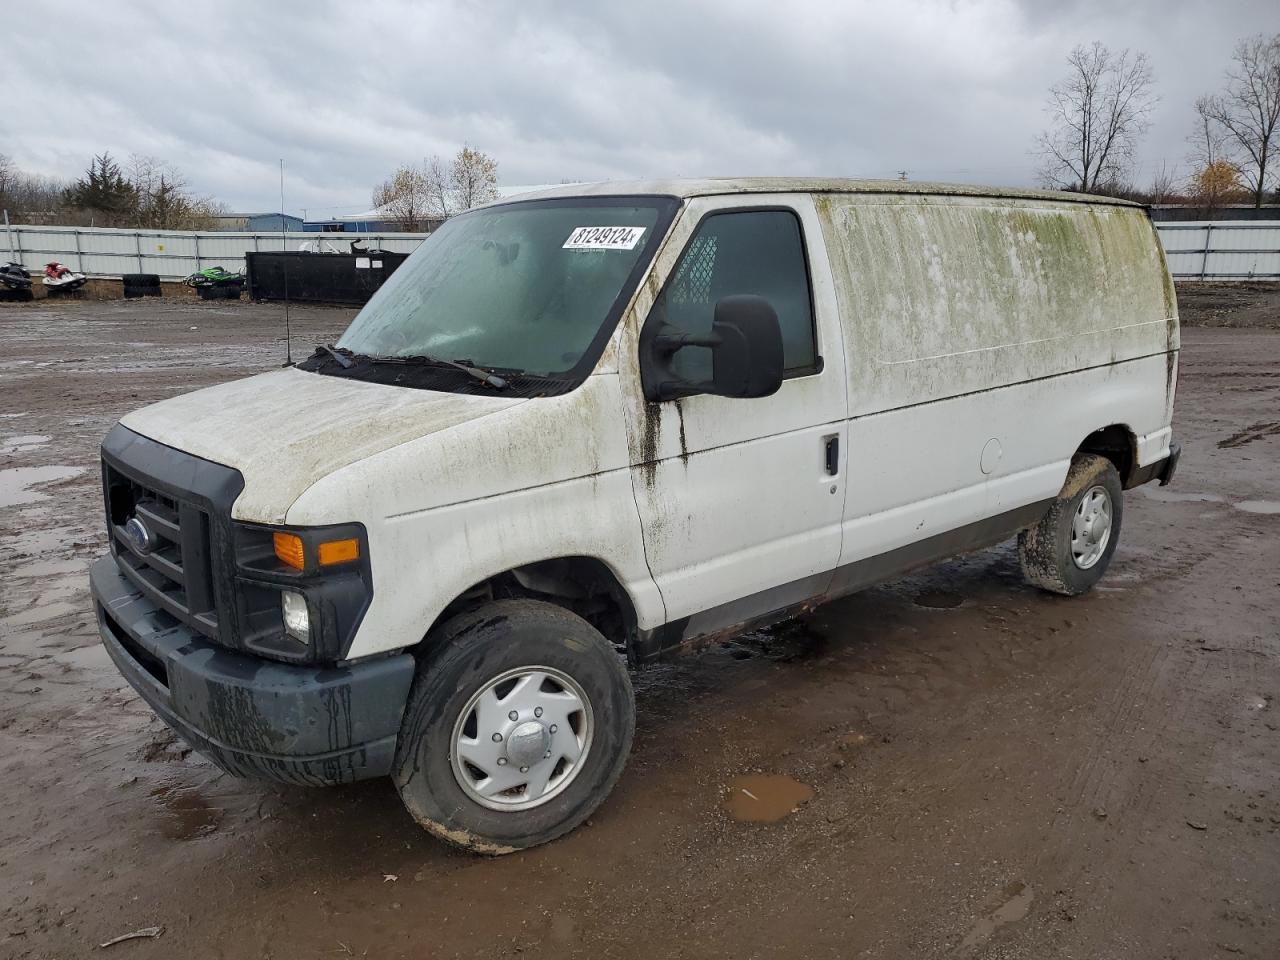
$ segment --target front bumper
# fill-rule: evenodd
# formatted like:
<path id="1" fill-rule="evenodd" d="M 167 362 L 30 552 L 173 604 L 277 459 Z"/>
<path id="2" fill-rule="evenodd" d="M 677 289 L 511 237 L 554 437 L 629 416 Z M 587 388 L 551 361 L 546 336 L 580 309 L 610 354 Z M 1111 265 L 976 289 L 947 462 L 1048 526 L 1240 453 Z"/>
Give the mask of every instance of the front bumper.
<path id="1" fill-rule="evenodd" d="M 132 586 L 109 555 L 94 563 L 89 574 L 101 639 L 122 674 L 161 718 L 196 749 L 230 773 L 312 785 L 338 784 L 390 773 L 398 733 L 414 672 L 414 658 L 405 654 L 349 666 L 325 667 L 286 665 L 221 647 L 168 616 Z"/>

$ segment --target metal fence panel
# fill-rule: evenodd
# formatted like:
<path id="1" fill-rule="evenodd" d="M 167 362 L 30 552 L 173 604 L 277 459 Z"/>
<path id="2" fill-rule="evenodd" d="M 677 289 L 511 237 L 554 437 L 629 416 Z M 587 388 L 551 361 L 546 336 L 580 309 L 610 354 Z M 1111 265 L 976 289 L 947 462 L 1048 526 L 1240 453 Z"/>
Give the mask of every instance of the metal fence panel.
<path id="1" fill-rule="evenodd" d="M 0 257 L 13 245 L 15 258 L 31 271 L 40 272 L 49 260 L 58 260 L 77 270 L 96 276 L 117 277 L 126 273 L 154 273 L 173 281 L 205 268 L 218 265 L 232 272 L 244 269 L 246 251 L 298 250 L 304 242 L 331 246 L 340 252 L 348 252 L 352 241 L 398 253 L 411 253 L 428 234 L 384 233 L 354 234 L 306 232 L 205 232 L 13 225 L 8 237 L 0 237 Z M 1160 222 L 1155 225 L 1169 260 L 1170 269 L 1176 279 L 1253 279 L 1280 280 L 1280 221 L 1204 221 L 1198 222 Z"/>
<path id="2" fill-rule="evenodd" d="M 1166 253 L 1171 274 L 1178 280 L 1280 280 L 1280 221 L 1203 221 L 1199 222 L 1159 222 L 1155 225 Z"/>
<path id="3" fill-rule="evenodd" d="M 261 251 L 298 250 L 306 241 L 346 253 L 354 240 L 366 248 L 379 248 L 398 253 L 410 253 L 429 235 L 401 233 L 393 234 L 369 233 L 352 234 L 309 232 L 256 232 L 133 230 L 128 229 L 12 225 L 8 236 L 0 235 L 0 258 L 13 257 L 34 274 L 42 271 L 45 264 L 54 259 L 89 275 L 111 278 L 130 273 L 154 273 L 166 280 L 177 280 L 207 267 L 218 266 L 233 272 L 244 269 L 246 252 Z"/>

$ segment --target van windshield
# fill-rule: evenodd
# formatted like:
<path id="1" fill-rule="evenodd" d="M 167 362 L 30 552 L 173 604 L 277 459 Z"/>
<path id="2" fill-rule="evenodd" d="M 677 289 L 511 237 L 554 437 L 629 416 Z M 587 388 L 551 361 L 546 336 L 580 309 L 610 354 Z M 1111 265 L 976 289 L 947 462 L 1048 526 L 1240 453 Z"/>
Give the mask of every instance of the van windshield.
<path id="1" fill-rule="evenodd" d="M 528 376 L 577 380 L 589 373 L 675 212 L 676 201 L 658 196 L 516 202 L 472 211 L 446 221 L 386 282 L 361 311 L 336 346 L 358 358 L 432 358 Z"/>

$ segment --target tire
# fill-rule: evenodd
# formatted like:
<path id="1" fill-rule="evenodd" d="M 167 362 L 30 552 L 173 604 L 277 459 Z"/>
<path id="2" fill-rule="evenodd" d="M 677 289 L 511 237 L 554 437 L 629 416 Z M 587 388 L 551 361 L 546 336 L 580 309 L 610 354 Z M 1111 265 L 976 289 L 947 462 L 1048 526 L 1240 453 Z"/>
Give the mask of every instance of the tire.
<path id="1" fill-rule="evenodd" d="M 606 638 L 580 617 L 552 604 L 518 598 L 494 602 L 450 620 L 431 638 L 434 651 L 419 664 L 399 736 L 393 777 L 408 812 L 429 832 L 450 843 L 478 853 L 497 855 L 533 847 L 554 840 L 578 826 L 600 806 L 619 779 L 632 743 L 635 723 L 634 696 L 624 662 Z M 521 779 L 530 781 L 506 792 L 480 797 L 491 780 L 491 789 Z M 537 798 L 529 798 L 528 789 L 540 778 L 547 787 Z M 581 750 L 576 762 L 569 760 L 565 744 Z M 507 706 L 517 706 L 518 721 L 511 721 Z M 585 706 L 575 713 L 565 713 L 575 701 Z M 533 718 L 537 717 L 562 718 L 558 725 Z M 462 758 L 484 756 L 475 767 Z M 519 764 L 525 756 L 536 757 L 527 768 Z"/>
<path id="2" fill-rule="evenodd" d="M 160 285 L 160 275 L 141 273 L 139 274 L 126 274 L 122 275 L 122 282 L 127 287 L 150 288 L 158 288 Z"/>
<path id="3" fill-rule="evenodd" d="M 1025 577 L 1031 584 L 1050 592 L 1071 597 L 1090 590 L 1106 572 L 1119 540 L 1123 515 L 1122 485 L 1116 468 L 1107 458 L 1093 454 L 1079 454 L 1073 461 L 1062 490 L 1045 515 L 1036 525 L 1021 532 L 1018 541 L 1020 563 Z M 1077 537 L 1077 521 L 1081 528 Z"/>

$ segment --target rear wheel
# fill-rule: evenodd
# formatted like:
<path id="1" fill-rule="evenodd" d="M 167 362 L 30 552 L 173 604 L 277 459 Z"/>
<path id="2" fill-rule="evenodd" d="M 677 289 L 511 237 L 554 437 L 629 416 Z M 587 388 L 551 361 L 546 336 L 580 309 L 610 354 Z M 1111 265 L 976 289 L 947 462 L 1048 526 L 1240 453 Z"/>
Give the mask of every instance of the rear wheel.
<path id="1" fill-rule="evenodd" d="M 634 733 L 634 699 L 625 665 L 611 644 L 586 621 L 554 605 L 531 600 L 503 600 L 450 620 L 432 639 L 436 649 L 419 666 L 399 738 L 394 779 L 409 813 L 427 830 L 449 842 L 481 853 L 500 854 L 548 842 L 575 828 L 603 802 L 622 772 Z"/>
<path id="2" fill-rule="evenodd" d="M 1077 595 L 1090 589 L 1103 577 L 1117 546 L 1122 520 L 1122 488 L 1118 472 L 1109 459 L 1093 454 L 1081 454 L 1074 459 L 1062 490 L 1040 522 L 1019 535 L 1019 555 L 1023 572 L 1029 582 L 1045 590 L 1064 595 Z"/>

